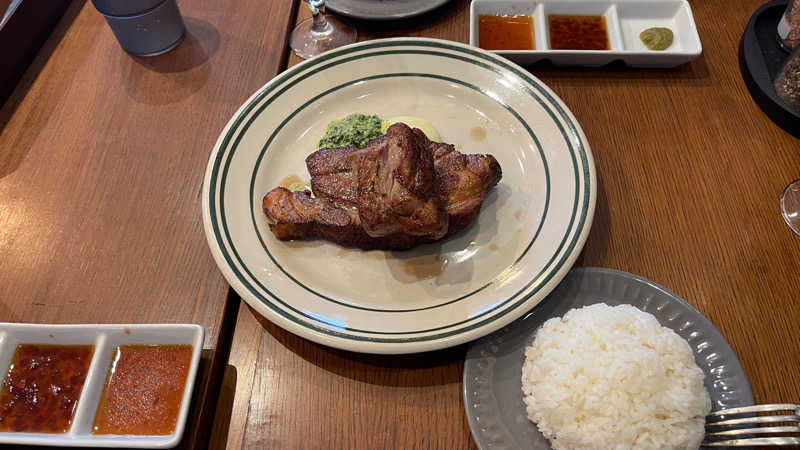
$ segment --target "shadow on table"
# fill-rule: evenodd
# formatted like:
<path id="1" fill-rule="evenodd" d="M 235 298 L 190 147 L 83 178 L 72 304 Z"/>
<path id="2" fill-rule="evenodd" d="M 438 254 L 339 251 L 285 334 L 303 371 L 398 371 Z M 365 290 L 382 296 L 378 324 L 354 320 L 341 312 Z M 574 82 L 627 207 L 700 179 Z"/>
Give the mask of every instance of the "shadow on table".
<path id="1" fill-rule="evenodd" d="M 232 414 L 236 388 L 237 376 L 237 371 L 235 367 L 231 365 L 226 365 L 223 373 L 219 395 L 215 410 L 215 415 L 208 445 L 208 449 L 222 449 L 226 447 Z"/>
<path id="2" fill-rule="evenodd" d="M 593 87 L 597 87 L 597 83 L 618 84 L 622 79 L 627 83 L 649 83 L 662 86 L 666 80 L 681 80 L 706 85 L 711 83 L 710 75 L 708 66 L 702 54 L 691 62 L 672 68 L 632 68 L 627 66 L 620 60 L 601 67 L 561 67 L 553 65 L 549 60 L 540 61 L 532 65 L 524 66 L 527 71 L 547 82 L 549 78 L 557 78 L 559 82 L 572 81 L 580 87 L 585 87 L 587 80 L 591 81 Z"/>
<path id="3" fill-rule="evenodd" d="M 160 55 L 149 57 L 134 56 L 125 52 L 118 52 L 123 74 L 123 82 L 127 95 L 138 102 L 157 105 L 176 103 L 186 98 L 203 87 L 209 78 L 210 70 L 207 62 L 217 51 L 220 45 L 220 34 L 210 23 L 201 20 L 185 17 L 186 35 L 183 41 L 175 49 Z"/>
<path id="4" fill-rule="evenodd" d="M 30 89 L 82 9 L 86 0 L 73 1 L 45 41 L 12 92 L 0 110 L 0 137 L 19 106 L 29 93 Z M 50 118 L 51 114 L 28 114 L 24 119 L 23 131 L 15 138 L 14 145 L 0 146 L 0 179 L 14 172 L 22 162 L 41 131 Z M 78 65 L 71 66 L 73 72 L 63 71 L 59 73 L 59 84 L 67 85 L 76 74 Z M 43 93 L 37 95 L 64 96 L 65 89 L 42 89 Z M 83 48 L 70 54 L 75 59 L 84 59 L 88 53 L 88 49 Z M 30 98 L 32 104 L 36 102 L 36 98 Z"/>
<path id="5" fill-rule="evenodd" d="M 607 255 L 607 251 L 612 234 L 609 205 L 608 199 L 601 170 L 596 171 L 596 180 L 597 190 L 595 211 L 590 232 L 583 249 L 576 260 L 574 266 L 578 267 L 583 266 L 600 266 Z M 630 184 L 630 180 L 625 176 L 625 172 L 619 168 L 619 162 L 611 160 L 604 162 L 616 166 L 612 170 L 616 175 L 616 181 L 622 183 L 626 186 Z M 626 189 L 621 189 L 622 192 L 633 192 L 633 186 Z M 630 235 L 626 235 L 626 239 L 631 239 L 636 242 Z"/>
<path id="6" fill-rule="evenodd" d="M 448 384 L 461 381 L 463 362 L 466 350 L 466 344 L 442 350 L 406 355 L 377 355 L 351 352 L 327 347 L 307 340 L 285 331 L 252 310 L 254 316 L 265 330 L 282 345 L 300 357 L 324 370 L 348 378 L 371 384 L 405 387 L 413 387 Z M 459 370 L 444 370 L 444 366 L 457 366 Z"/>

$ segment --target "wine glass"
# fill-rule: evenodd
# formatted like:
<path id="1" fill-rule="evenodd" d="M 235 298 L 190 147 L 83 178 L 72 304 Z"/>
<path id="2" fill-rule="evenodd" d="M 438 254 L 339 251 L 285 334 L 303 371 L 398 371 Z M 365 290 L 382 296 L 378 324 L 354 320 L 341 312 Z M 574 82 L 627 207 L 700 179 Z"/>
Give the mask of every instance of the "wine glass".
<path id="1" fill-rule="evenodd" d="M 796 234 L 800 235 L 800 178 L 790 183 L 784 190 L 780 197 L 780 205 L 782 216 L 787 224 Z"/>
<path id="2" fill-rule="evenodd" d="M 331 49 L 352 43 L 356 41 L 357 31 L 354 27 L 346 24 L 333 16 L 325 14 L 324 0 L 305 0 L 309 5 L 312 13 L 312 17 L 303 21 L 296 26 L 292 33 L 290 40 L 290 45 L 297 55 L 305 59 L 313 57 Z"/>

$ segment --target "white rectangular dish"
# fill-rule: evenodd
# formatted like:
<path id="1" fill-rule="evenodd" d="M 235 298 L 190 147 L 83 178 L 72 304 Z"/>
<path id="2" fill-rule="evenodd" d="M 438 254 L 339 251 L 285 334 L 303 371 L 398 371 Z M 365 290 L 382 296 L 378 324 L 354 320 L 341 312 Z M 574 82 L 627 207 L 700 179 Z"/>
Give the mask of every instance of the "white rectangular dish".
<path id="1" fill-rule="evenodd" d="M 203 326 L 191 324 L 132 324 L 66 325 L 0 323 L 0 369 L 5 380 L 15 350 L 19 344 L 70 345 L 90 345 L 94 347 L 88 371 L 68 431 L 63 433 L 0 432 L 0 443 L 75 447 L 170 448 L 178 445 L 184 430 L 203 343 L 204 331 Z M 95 416 L 105 384 L 112 356 L 117 347 L 128 345 L 191 345 L 192 352 L 174 431 L 168 435 L 98 435 L 91 432 Z"/>
<path id="2" fill-rule="evenodd" d="M 620 59 L 629 67 L 646 68 L 662 68 L 673 67 L 690 61 L 702 53 L 702 47 L 688 0 L 545 0 L 541 1 L 505 0 L 473 0 L 470 9 L 470 45 L 479 47 L 479 16 L 484 15 L 525 15 L 533 17 L 535 50 L 489 50 L 522 65 L 528 65 L 547 59 L 557 66 L 602 66 Z M 601 15 L 605 17 L 609 40 L 610 50 L 555 50 L 550 48 L 547 16 L 551 14 L 586 15 Z M 640 32 L 651 27 L 666 27 L 671 29 L 674 37 L 672 43 L 667 49 L 660 51 L 648 50 L 639 37 Z"/>

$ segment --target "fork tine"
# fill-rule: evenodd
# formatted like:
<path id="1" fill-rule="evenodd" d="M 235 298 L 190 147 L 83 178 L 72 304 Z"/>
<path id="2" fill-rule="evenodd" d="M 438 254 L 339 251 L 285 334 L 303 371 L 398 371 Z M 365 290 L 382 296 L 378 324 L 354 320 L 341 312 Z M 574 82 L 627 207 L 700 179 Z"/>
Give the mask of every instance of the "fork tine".
<path id="1" fill-rule="evenodd" d="M 764 427 L 741 429 L 728 430 L 706 433 L 706 437 L 726 437 L 730 436 L 733 437 L 745 435 L 758 434 L 789 433 L 795 433 L 800 432 L 800 427 L 794 426 L 779 426 L 775 427 Z"/>
<path id="2" fill-rule="evenodd" d="M 800 438 L 788 437 L 771 437 L 767 438 L 760 438 L 738 439 L 713 442 L 704 442 L 700 445 L 706 447 L 727 446 L 733 447 L 750 446 L 779 446 L 800 445 Z"/>
<path id="3" fill-rule="evenodd" d="M 705 447 L 714 447 L 725 446 L 730 447 L 753 446 L 777 446 L 800 445 L 800 437 L 754 437 L 713 441 L 715 439 L 781 433 L 800 433 L 800 425 L 763 427 L 752 427 L 753 425 L 783 423 L 792 422 L 800 424 L 800 405 L 796 404 L 782 403 L 784 404 L 767 404 L 727 409 L 714 412 L 707 416 L 706 430 L 712 430 L 716 427 L 751 425 L 751 428 L 724 429 L 706 433 L 706 439 L 701 445 Z M 768 415 L 760 416 L 752 414 L 764 412 L 779 412 L 781 411 L 792 411 L 794 415 Z M 737 416 L 749 413 L 753 416 L 748 417 L 728 418 Z"/>
<path id="4" fill-rule="evenodd" d="M 759 412 L 768 412 L 783 411 L 796 410 L 800 408 L 800 405 L 796 404 L 782 403 L 784 404 L 765 404 L 733 408 L 717 411 L 709 414 L 707 417 L 715 417 L 740 414 Z"/>
<path id="5" fill-rule="evenodd" d="M 757 416 L 723 420 L 715 422 L 706 423 L 706 427 L 713 426 L 725 426 L 746 424 L 763 423 L 792 422 L 800 422 L 800 416 L 792 415 L 784 415 L 780 416 Z"/>

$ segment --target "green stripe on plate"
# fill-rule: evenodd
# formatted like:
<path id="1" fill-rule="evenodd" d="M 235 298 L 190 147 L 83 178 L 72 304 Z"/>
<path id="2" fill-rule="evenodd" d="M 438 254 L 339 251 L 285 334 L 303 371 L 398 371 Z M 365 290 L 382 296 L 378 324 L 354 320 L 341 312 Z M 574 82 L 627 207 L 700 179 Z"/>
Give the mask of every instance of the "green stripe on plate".
<path id="1" fill-rule="evenodd" d="M 524 303 L 554 277 L 574 249 L 587 218 L 591 188 L 588 177 L 590 172 L 587 155 L 576 126 L 569 116 L 540 83 L 517 69 L 494 57 L 469 49 L 438 42 L 409 41 L 380 42 L 349 48 L 311 60 L 286 72 L 264 87 L 237 115 L 223 140 L 215 157 L 209 184 L 211 220 L 212 228 L 221 253 L 236 277 L 250 292 L 274 312 L 308 329 L 339 338 L 363 341 L 395 343 L 430 341 L 452 336 L 483 326 L 504 316 Z M 388 332 L 352 329 L 323 317 L 309 315 L 296 309 L 262 287 L 273 299 L 291 311 L 314 322 L 310 323 L 300 320 L 274 304 L 257 291 L 253 287 L 236 268 L 225 247 L 215 213 L 216 209 L 216 194 L 220 165 L 232 136 L 238 135 L 223 168 L 221 182 L 224 190 L 230 159 L 241 136 L 254 119 L 255 115 L 250 118 L 245 128 L 240 129 L 241 123 L 259 103 L 285 81 L 296 75 L 300 76 L 270 99 L 269 103 L 296 83 L 324 69 L 314 67 L 328 60 L 350 53 L 376 48 L 404 46 L 411 46 L 442 48 L 468 54 L 493 63 L 515 74 L 536 88 L 538 95 L 523 83 L 519 85 L 546 110 L 564 137 L 569 148 L 577 183 L 573 204 L 573 215 L 567 228 L 567 235 L 543 270 L 528 283 L 520 292 L 493 308 L 467 320 L 432 329 L 403 332 Z M 580 153 L 584 180 L 582 210 L 574 236 L 561 260 L 534 289 L 505 310 L 480 322 L 455 330 L 433 335 L 405 338 L 390 338 L 354 335 L 344 331 L 376 335 L 403 335 L 429 333 L 457 326 L 477 319 L 506 305 L 522 292 L 528 289 L 546 271 L 563 249 L 566 238 L 573 229 L 575 214 L 580 193 L 580 181 L 575 153 L 575 146 Z M 504 74 L 501 70 L 482 62 L 447 53 L 409 49 L 394 51 L 398 53 L 422 53 L 465 61 L 490 70 L 498 74 Z M 223 215 L 223 226 L 227 240 L 239 263 L 252 280 L 257 281 L 241 260 L 232 243 Z M 355 59 L 376 56 L 370 52 L 345 59 L 342 63 Z M 569 134 L 549 107 L 554 107 L 569 129 Z M 224 194 L 220 191 L 220 212 L 224 213 Z M 550 101 L 545 102 L 539 95 Z"/>

